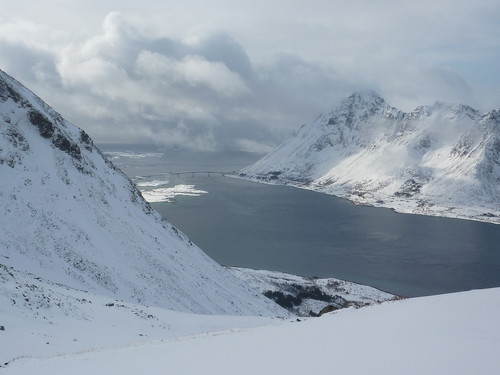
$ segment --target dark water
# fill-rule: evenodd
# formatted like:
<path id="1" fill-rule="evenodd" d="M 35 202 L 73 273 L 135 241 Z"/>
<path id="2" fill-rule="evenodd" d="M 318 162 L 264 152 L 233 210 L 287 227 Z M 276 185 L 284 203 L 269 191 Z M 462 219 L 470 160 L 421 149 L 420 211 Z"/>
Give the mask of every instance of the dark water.
<path id="1" fill-rule="evenodd" d="M 183 231 L 208 254 L 221 264 L 283 271 L 302 275 L 339 278 L 374 286 L 393 293 L 408 296 L 418 296 L 473 289 L 500 286 L 500 226 L 470 221 L 413 215 L 398 214 L 388 209 L 356 206 L 345 200 L 323 194 L 288 187 L 264 185 L 220 176 L 184 175 L 170 178 L 171 184 L 194 184 L 197 188 L 210 192 L 199 197 L 178 197 L 176 203 L 154 203 L 154 207 L 173 224 Z M 214 170 L 235 170 L 253 157 L 248 155 L 242 155 L 228 159 L 212 160 L 207 156 L 189 161 L 173 162 L 171 154 L 166 158 L 171 165 L 165 169 L 166 160 L 157 159 L 149 164 L 147 160 L 135 161 L 123 167 L 131 175 L 138 175 L 137 171 L 149 172 L 162 170 L 184 170 L 189 166 Z"/>

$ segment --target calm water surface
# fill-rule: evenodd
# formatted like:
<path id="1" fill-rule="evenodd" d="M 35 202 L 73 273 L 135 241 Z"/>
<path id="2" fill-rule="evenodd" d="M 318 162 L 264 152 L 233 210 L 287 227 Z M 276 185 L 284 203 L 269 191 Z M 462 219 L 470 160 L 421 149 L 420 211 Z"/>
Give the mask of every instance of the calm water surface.
<path id="1" fill-rule="evenodd" d="M 500 286 L 500 226 L 470 221 L 414 215 L 397 214 L 388 209 L 359 206 L 332 196 L 289 187 L 265 185 L 220 176 L 183 175 L 169 177 L 170 185 L 191 184 L 209 193 L 198 197 L 178 197 L 175 203 L 154 203 L 154 207 L 173 224 L 183 231 L 209 255 L 221 264 L 282 271 L 301 275 L 340 278 L 373 286 L 394 293 L 407 296 L 418 296 L 473 289 Z M 252 162 L 256 156 L 241 154 L 210 156 L 170 154 L 162 158 L 124 159 L 113 160 L 130 176 L 154 174 L 163 171 L 208 170 L 234 170 Z"/>

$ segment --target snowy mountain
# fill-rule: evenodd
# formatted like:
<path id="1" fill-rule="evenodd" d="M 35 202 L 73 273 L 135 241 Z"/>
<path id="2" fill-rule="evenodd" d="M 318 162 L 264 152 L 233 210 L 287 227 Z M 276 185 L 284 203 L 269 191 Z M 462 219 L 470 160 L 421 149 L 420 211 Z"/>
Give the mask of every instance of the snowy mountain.
<path id="1" fill-rule="evenodd" d="M 358 308 L 363 305 L 393 297 L 376 290 L 330 279 L 306 279 L 279 273 L 233 269 L 229 272 L 214 262 L 151 208 L 128 178 L 106 159 L 83 131 L 70 124 L 23 86 L 0 71 L 0 368 L 4 374 L 89 374 L 186 373 L 233 374 L 279 373 L 296 374 L 324 372 L 333 368 L 340 373 L 373 374 L 496 374 L 498 370 L 500 288 L 389 302 Z M 278 319 L 254 315 L 285 316 L 286 312 L 243 282 L 240 278 L 252 283 L 259 289 L 309 301 L 310 294 L 334 298 L 339 293 L 352 302 L 352 307 L 316 318 Z M 266 181 L 279 180 L 279 173 L 264 174 Z M 231 316 L 214 314 L 251 315 L 255 316 Z M 327 304 L 342 303 L 339 298 Z"/>
<path id="2" fill-rule="evenodd" d="M 270 183 L 284 183 L 340 196 L 361 204 L 389 207 L 401 212 L 463 218 L 500 223 L 500 111 L 496 110 L 483 114 L 472 108 L 461 104 L 446 104 L 438 102 L 431 106 L 420 106 L 408 114 L 389 105 L 373 90 L 353 94 L 338 105 L 334 110 L 319 117 L 312 123 L 301 128 L 290 138 L 269 154 L 254 164 L 242 170 L 240 176 Z"/>
<path id="3" fill-rule="evenodd" d="M 259 294 L 208 257 L 185 236 L 163 219 L 143 198 L 132 182 L 99 151 L 84 131 L 69 123 L 39 98 L 5 73 L 0 70 L 0 263 L 14 272 L 29 273 L 41 279 L 131 303 L 138 303 L 186 312 L 213 314 L 262 315 L 287 315 L 284 310 Z"/>

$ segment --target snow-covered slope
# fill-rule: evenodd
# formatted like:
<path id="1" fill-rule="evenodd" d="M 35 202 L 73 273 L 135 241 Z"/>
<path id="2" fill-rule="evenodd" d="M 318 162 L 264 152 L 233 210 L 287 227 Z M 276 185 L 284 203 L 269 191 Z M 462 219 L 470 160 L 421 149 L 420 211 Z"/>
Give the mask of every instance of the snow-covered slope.
<path id="1" fill-rule="evenodd" d="M 353 306 L 359 307 L 390 300 L 397 300 L 402 298 L 371 287 L 333 278 L 316 278 L 293 275 L 276 271 L 257 270 L 233 267 L 227 267 L 233 274 L 298 316 L 317 316 L 332 311 Z"/>
<path id="2" fill-rule="evenodd" d="M 273 324 L 278 324 L 283 320 L 270 317 L 259 317 L 191 314 L 127 302 L 51 282 L 47 279 L 0 264 L 0 367 L 15 362 L 20 358 L 47 357 L 117 346 L 137 345 L 141 342 L 168 339 L 183 336 Z M 350 306 L 358 307 L 393 299 L 394 296 L 369 287 L 333 279 L 312 279 L 275 272 L 235 268 L 230 268 L 231 272 L 258 289 L 260 293 L 271 292 L 285 296 L 294 304 L 292 311 L 308 315 L 311 310 L 316 313 L 328 306 L 324 311 Z"/>
<path id="3" fill-rule="evenodd" d="M 324 373 L 388 375 L 411 374 L 497 375 L 500 367 L 499 351 L 500 347 L 500 288 L 390 302 L 359 309 L 350 308 L 315 318 L 264 327 L 241 329 L 175 338 L 119 347 L 93 350 L 81 353 L 40 359 L 32 358 L 16 360 L 1 371 L 4 375 L 37 374 L 122 374 L 240 374 L 320 374 Z"/>
<path id="4" fill-rule="evenodd" d="M 269 317 L 260 317 L 217 315 L 201 315 L 169 310 L 164 308 L 135 304 L 57 284 L 31 274 L 0 265 L 0 367 L 22 358 L 47 357 L 104 348 L 136 344 L 141 342 L 232 329 L 240 329 L 253 326 L 274 324 L 282 320 Z"/>
<path id="5" fill-rule="evenodd" d="M 304 126 L 275 150 L 254 164 L 242 170 L 240 176 L 265 182 L 289 184 L 340 196 L 361 204 L 368 204 L 393 208 L 401 212 L 465 218 L 500 223 L 500 111 L 496 110 L 483 114 L 465 105 L 436 103 L 431 106 L 422 106 L 407 114 L 388 105 L 382 98 L 371 90 L 351 95 L 332 111 L 322 115 L 311 124 Z"/>
<path id="6" fill-rule="evenodd" d="M 20 272 L 28 272 L 47 280 L 121 300 L 189 312 L 216 314 L 259 314 L 270 315 L 283 314 L 284 310 L 252 289 L 209 258 L 185 236 L 163 219 L 143 198 L 132 182 L 103 156 L 86 133 L 68 122 L 39 98 L 0 70 L 0 263 Z"/>

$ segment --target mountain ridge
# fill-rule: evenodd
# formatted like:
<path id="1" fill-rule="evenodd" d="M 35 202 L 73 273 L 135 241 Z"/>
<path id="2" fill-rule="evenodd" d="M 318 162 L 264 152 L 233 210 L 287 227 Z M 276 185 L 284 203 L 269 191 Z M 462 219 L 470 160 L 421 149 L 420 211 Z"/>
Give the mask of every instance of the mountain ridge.
<path id="1" fill-rule="evenodd" d="M 153 210 L 130 180 L 104 156 L 84 131 L 71 124 L 34 94 L 4 72 L 0 71 L 0 199 L 0 263 L 22 272 L 28 272 L 50 281 L 133 303 L 141 303 L 186 312 L 213 314 L 258 315 L 286 315 L 283 310 L 234 277 L 205 254 L 184 235 Z"/>
<path id="2" fill-rule="evenodd" d="M 410 112 L 404 112 L 387 104 L 383 98 L 372 90 L 352 94 L 331 111 L 321 115 L 313 122 L 302 127 L 273 151 L 252 165 L 240 170 L 240 176 L 263 182 L 288 184 L 339 196 L 358 203 L 392 208 L 400 212 L 453 217 L 500 223 L 500 123 L 498 110 L 483 114 L 468 105 L 437 102 L 432 105 L 420 106 Z"/>

